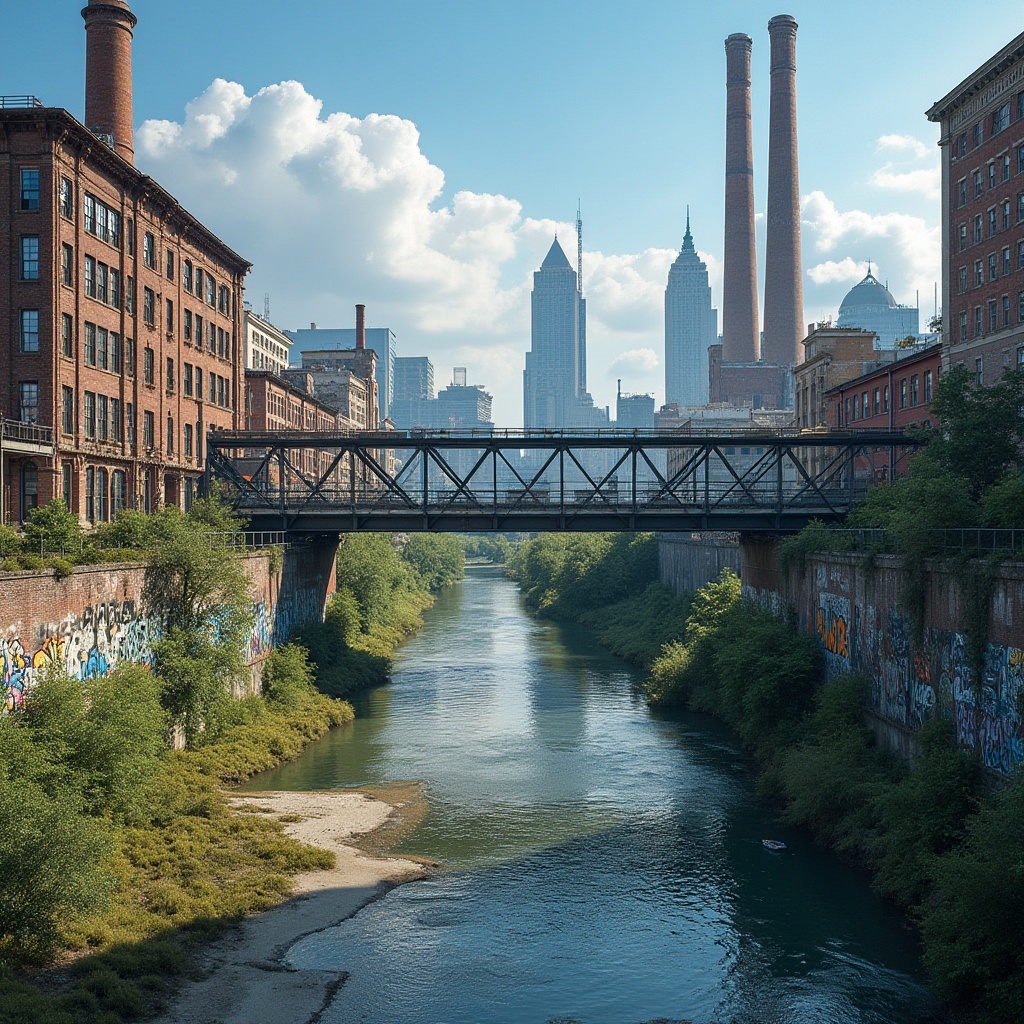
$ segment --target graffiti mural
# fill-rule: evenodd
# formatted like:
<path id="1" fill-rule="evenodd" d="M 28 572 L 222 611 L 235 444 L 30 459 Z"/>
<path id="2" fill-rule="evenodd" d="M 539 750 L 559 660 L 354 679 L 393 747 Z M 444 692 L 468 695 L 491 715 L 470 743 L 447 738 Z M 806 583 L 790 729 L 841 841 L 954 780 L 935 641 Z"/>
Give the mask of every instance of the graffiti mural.
<path id="1" fill-rule="evenodd" d="M 851 670 L 851 639 L 850 635 L 851 607 L 849 598 L 828 592 L 820 592 L 817 611 L 816 628 L 825 652 L 826 669 L 829 676 Z"/>
<path id="2" fill-rule="evenodd" d="M 273 645 L 273 624 L 271 618 L 271 614 L 268 610 L 266 602 L 257 602 L 253 608 L 253 623 L 247 644 L 246 655 L 246 661 L 250 664 L 263 657 L 269 653 Z"/>

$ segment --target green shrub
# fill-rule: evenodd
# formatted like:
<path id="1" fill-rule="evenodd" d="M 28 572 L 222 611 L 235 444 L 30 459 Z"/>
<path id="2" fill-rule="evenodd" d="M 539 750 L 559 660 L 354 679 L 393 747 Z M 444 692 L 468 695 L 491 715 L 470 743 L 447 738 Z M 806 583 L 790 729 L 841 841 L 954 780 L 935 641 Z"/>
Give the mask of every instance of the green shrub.
<path id="1" fill-rule="evenodd" d="M 49 549 L 77 553 L 81 545 L 82 531 L 78 517 L 71 513 L 62 499 L 54 499 L 46 505 L 33 508 L 29 514 L 29 519 L 24 528 L 27 546 L 32 551 Z"/>
<path id="2" fill-rule="evenodd" d="M 308 650 L 295 642 L 273 649 L 265 662 L 262 677 L 262 685 L 263 695 L 269 704 L 287 708 L 296 705 L 314 692 L 313 683 L 314 671 L 308 660 Z"/>
<path id="3" fill-rule="evenodd" d="M 60 581 L 66 579 L 72 575 L 74 567 L 72 562 L 64 558 L 56 558 L 49 560 L 49 567 L 53 569 L 55 580 Z"/>
<path id="4" fill-rule="evenodd" d="M 21 569 L 26 570 L 37 571 L 43 569 L 45 565 L 44 559 L 37 555 L 29 553 L 25 553 L 18 556 L 18 562 Z"/>
<path id="5" fill-rule="evenodd" d="M 465 551 L 463 545 L 456 536 L 445 534 L 421 534 L 412 534 L 403 549 L 401 556 L 416 572 L 424 587 L 430 591 L 435 592 L 462 579 L 465 565 Z"/>

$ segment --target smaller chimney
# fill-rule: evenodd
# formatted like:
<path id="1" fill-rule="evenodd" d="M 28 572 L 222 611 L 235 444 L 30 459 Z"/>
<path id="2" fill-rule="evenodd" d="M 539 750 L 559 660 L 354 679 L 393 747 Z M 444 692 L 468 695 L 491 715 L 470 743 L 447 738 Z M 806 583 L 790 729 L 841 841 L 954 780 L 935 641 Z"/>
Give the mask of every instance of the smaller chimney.
<path id="1" fill-rule="evenodd" d="M 317 329 L 317 325 L 314 321 L 310 323 L 310 328 L 311 330 L 315 330 Z"/>
<path id="2" fill-rule="evenodd" d="M 356 304 L 356 350 L 365 349 L 366 338 L 365 329 L 365 304 Z"/>

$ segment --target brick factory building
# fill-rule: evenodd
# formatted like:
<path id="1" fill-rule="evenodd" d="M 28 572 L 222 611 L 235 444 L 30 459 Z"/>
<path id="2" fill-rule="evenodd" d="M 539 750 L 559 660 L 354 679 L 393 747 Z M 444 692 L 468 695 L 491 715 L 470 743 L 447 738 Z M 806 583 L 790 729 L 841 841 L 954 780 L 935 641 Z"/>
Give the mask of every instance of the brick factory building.
<path id="1" fill-rule="evenodd" d="M 927 111 L 929 120 L 939 123 L 942 170 L 943 336 L 948 366 L 966 365 L 980 383 L 993 384 L 1007 368 L 1024 367 L 1024 33 L 1020 34 Z"/>
<path id="2" fill-rule="evenodd" d="M 49 448 L 4 455 L 0 465 L 4 516 L 23 520 L 31 508 L 62 496 L 71 510 L 88 522 L 108 521 L 121 506 L 150 510 L 163 502 L 188 507 L 202 476 L 207 431 L 242 426 L 242 280 L 251 266 L 132 163 L 131 46 L 136 19 L 123 0 L 91 1 L 83 12 L 87 29 L 86 126 L 60 108 L 44 106 L 32 97 L 0 99 L 0 251 L 8 257 L 0 262 L 0 416 L 37 426 L 53 439 Z"/>

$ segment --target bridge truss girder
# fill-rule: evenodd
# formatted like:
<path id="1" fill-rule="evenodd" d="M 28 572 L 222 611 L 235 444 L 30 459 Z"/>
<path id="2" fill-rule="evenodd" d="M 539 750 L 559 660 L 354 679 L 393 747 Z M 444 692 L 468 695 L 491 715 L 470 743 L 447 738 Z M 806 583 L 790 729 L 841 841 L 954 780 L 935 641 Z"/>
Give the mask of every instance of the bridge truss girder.
<path id="1" fill-rule="evenodd" d="M 217 431 L 207 441 L 207 485 L 217 484 L 230 502 L 256 528 L 315 533 L 374 531 L 400 532 L 662 531 L 792 531 L 814 519 L 839 520 L 871 485 L 896 475 L 918 442 L 902 434 L 876 433 L 700 436 L 696 435 L 505 432 L 254 433 Z"/>

